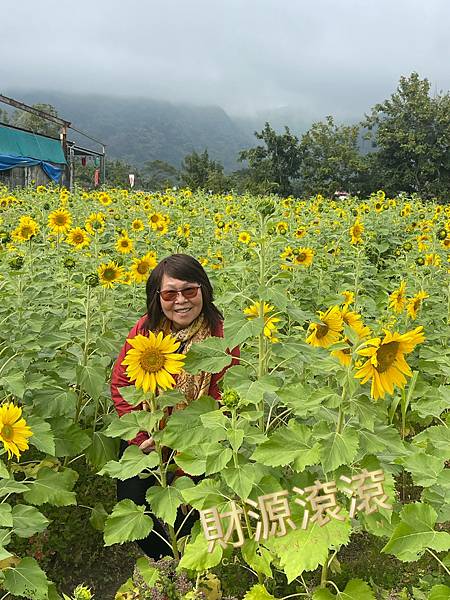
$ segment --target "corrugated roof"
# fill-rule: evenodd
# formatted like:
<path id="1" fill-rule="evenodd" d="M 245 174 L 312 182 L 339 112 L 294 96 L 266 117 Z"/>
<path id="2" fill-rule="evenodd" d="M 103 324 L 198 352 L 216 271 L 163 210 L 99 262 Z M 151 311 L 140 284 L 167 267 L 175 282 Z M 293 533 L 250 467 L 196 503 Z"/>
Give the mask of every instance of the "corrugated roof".
<path id="1" fill-rule="evenodd" d="M 8 155 L 26 157 L 58 164 L 66 164 L 66 162 L 60 141 L 56 139 L 48 137 L 0 124 L 0 155 Z"/>

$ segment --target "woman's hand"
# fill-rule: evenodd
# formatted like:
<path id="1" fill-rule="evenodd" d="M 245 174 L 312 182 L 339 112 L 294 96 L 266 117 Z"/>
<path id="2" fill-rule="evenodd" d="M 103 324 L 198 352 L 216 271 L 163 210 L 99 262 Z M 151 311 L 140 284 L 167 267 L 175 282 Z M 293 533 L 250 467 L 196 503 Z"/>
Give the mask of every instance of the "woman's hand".
<path id="1" fill-rule="evenodd" d="M 148 453 L 155 450 L 155 443 L 152 437 L 150 435 L 150 437 L 139 445 L 139 449 L 145 453 Z"/>

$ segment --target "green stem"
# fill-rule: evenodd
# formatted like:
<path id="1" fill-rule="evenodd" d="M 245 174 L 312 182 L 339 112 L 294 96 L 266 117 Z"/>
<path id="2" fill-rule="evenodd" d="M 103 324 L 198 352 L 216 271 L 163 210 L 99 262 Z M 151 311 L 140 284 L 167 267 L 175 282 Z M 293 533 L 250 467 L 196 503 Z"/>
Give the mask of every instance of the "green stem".
<path id="1" fill-rule="evenodd" d="M 320 586 L 321 588 L 325 588 L 326 587 L 328 571 L 328 560 L 329 554 L 327 553 L 326 559 L 322 567 L 321 576 Z"/>
<path id="2" fill-rule="evenodd" d="M 436 554 L 435 554 L 428 548 L 426 548 L 427 552 L 436 559 L 436 560 L 449 576 L 450 576 L 450 571 L 446 566 L 439 558 Z"/>
<path id="3" fill-rule="evenodd" d="M 85 330 L 83 352 L 82 360 L 81 365 L 86 368 L 88 361 L 89 338 L 90 330 L 90 286 L 87 286 L 87 289 L 85 305 Z M 80 383 L 75 418 L 75 423 L 78 423 L 80 417 L 83 398 L 83 387 Z"/>

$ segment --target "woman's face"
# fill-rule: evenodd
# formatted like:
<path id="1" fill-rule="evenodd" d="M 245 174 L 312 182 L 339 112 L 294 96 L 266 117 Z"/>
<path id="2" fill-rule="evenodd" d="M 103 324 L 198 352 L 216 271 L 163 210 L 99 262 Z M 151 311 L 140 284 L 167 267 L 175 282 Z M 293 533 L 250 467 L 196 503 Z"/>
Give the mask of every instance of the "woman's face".
<path id="1" fill-rule="evenodd" d="M 164 274 L 161 282 L 160 291 L 179 291 L 188 288 L 194 288 L 198 286 L 197 294 L 191 298 L 186 298 L 180 293 L 177 294 L 174 300 L 165 301 L 160 293 L 160 301 L 162 310 L 165 316 L 172 322 L 175 329 L 182 329 L 187 327 L 199 316 L 202 311 L 203 305 L 203 301 L 201 288 L 198 283 L 189 282 L 177 279 Z"/>

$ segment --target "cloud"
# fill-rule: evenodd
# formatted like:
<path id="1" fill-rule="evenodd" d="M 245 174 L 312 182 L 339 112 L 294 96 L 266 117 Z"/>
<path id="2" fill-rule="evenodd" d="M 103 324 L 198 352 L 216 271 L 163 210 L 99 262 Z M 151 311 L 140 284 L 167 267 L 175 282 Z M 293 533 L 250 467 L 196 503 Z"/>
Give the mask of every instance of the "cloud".
<path id="1" fill-rule="evenodd" d="M 321 118 L 329 113 L 343 119 L 360 115 L 393 92 L 400 76 L 416 70 L 439 90 L 450 88 L 450 39 L 448 32 L 450 5 L 446 0 L 339 0 L 317 0 L 313 3 L 300 0 L 168 0 L 162 2 L 139 0 L 79 0 L 65 4 L 55 0 L 41 0 L 36 7 L 31 2 L 11 3 L 2 13 L 0 89 L 50 89 L 68 92 L 91 92 L 125 96 L 138 96 L 201 104 L 218 104 L 232 113 L 246 113 L 289 105 L 311 118 Z"/>

